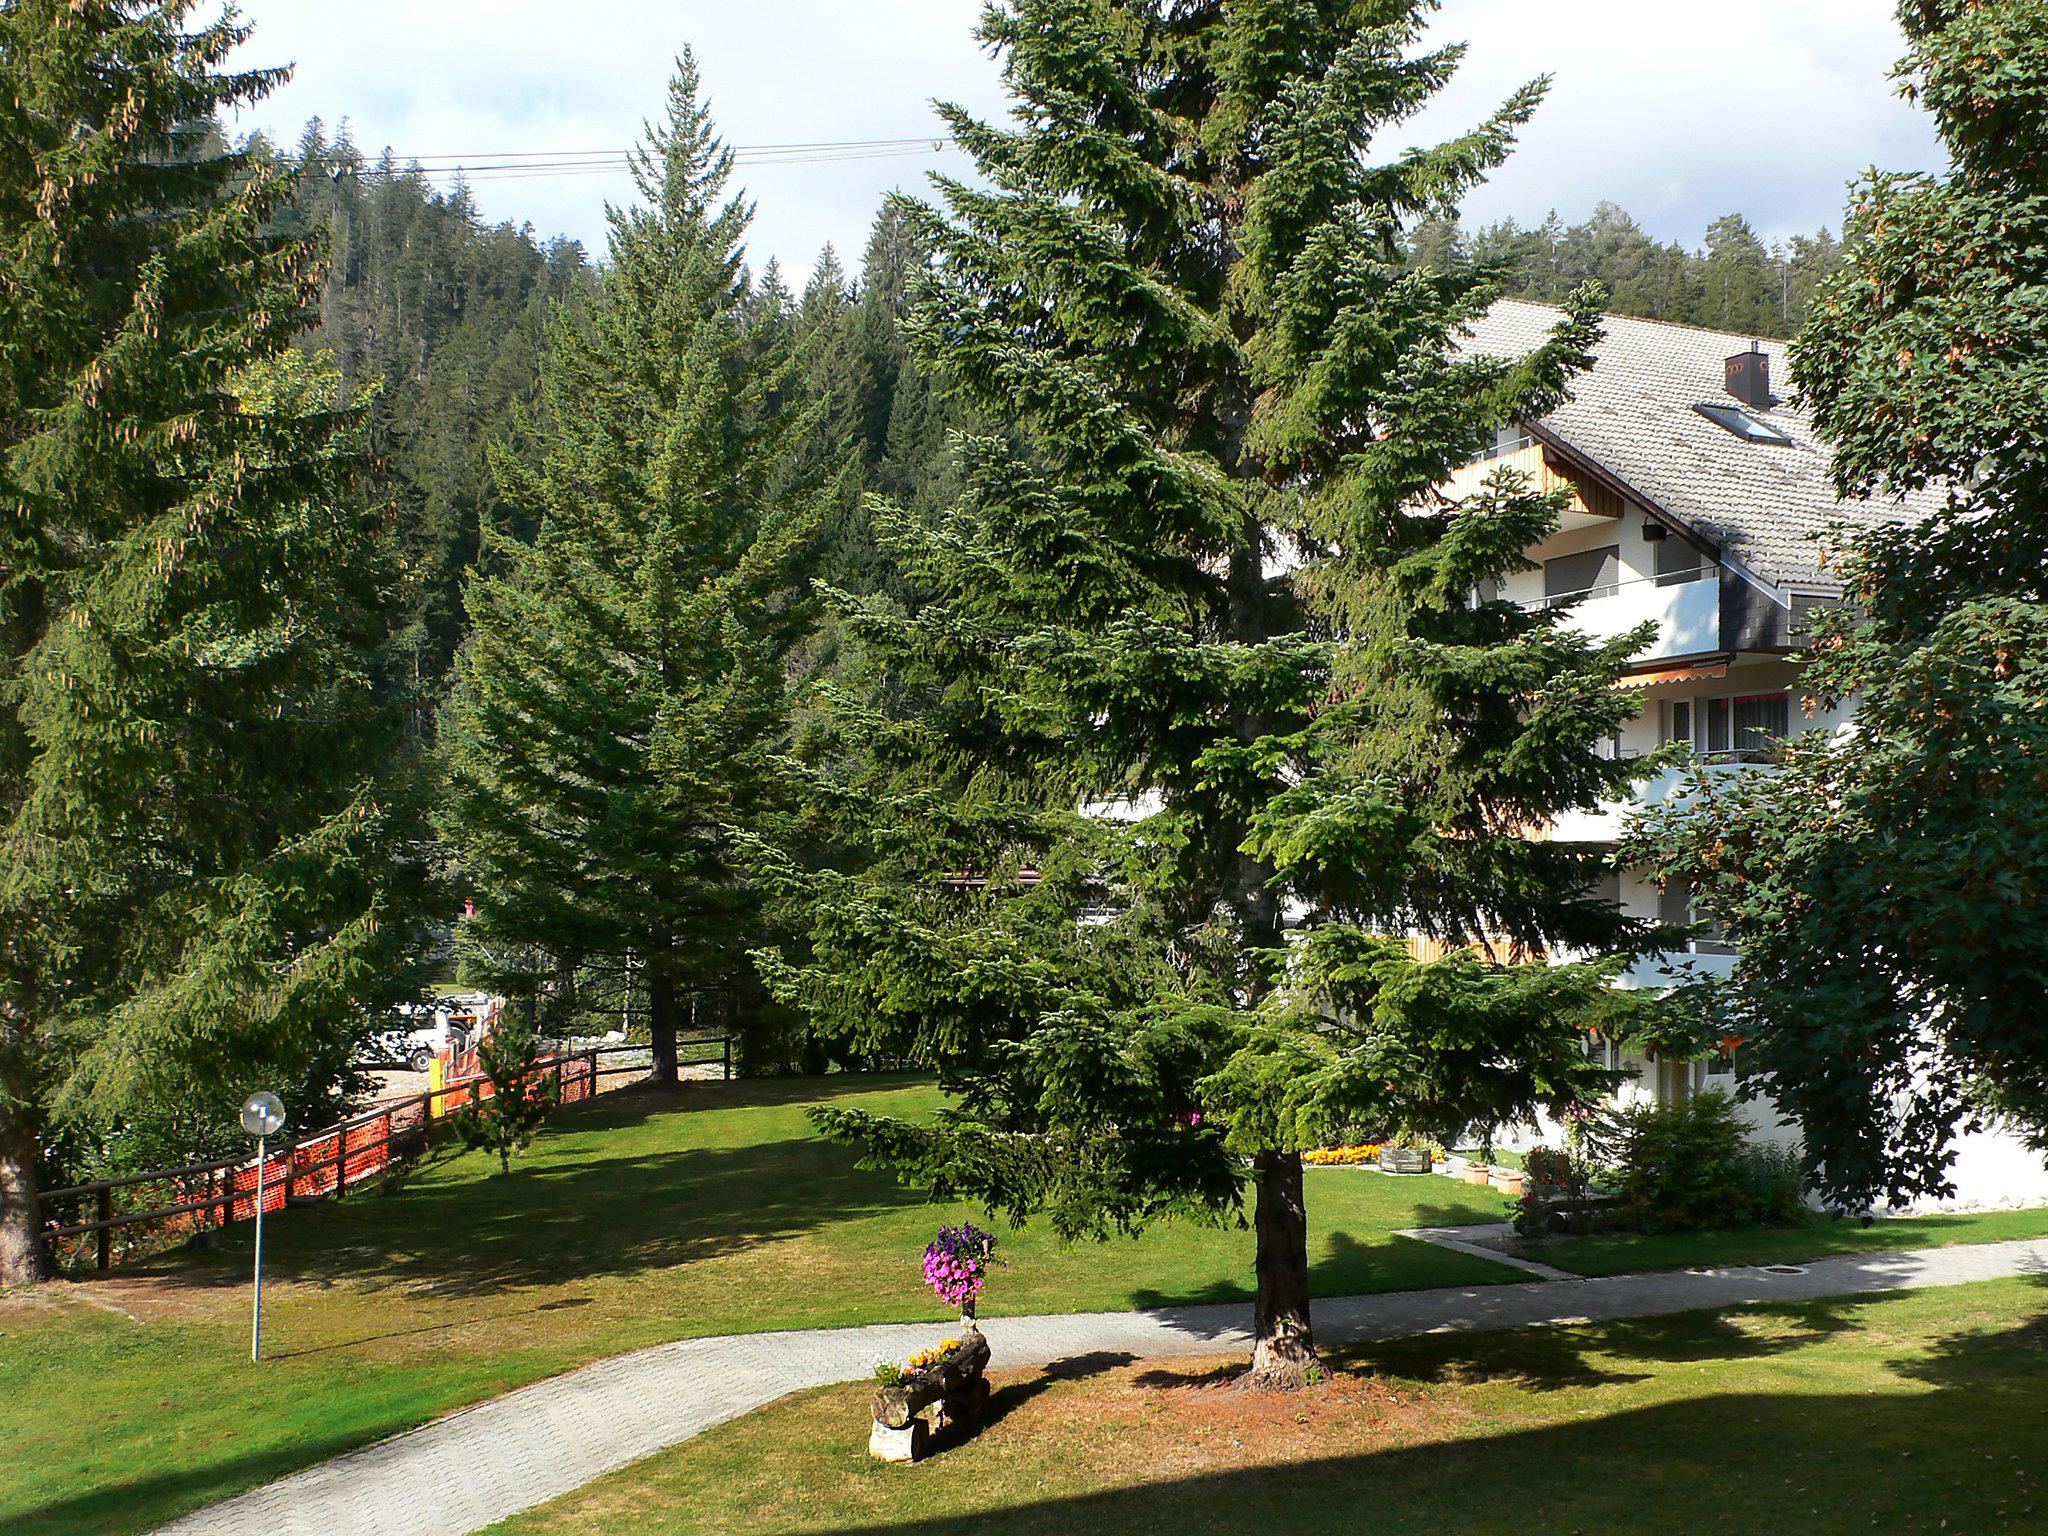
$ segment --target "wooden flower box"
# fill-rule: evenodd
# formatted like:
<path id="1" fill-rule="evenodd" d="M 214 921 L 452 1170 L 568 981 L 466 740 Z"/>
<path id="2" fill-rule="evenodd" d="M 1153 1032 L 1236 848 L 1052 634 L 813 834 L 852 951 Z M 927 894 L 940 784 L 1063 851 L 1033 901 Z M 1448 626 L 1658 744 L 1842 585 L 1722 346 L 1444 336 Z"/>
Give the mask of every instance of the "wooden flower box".
<path id="1" fill-rule="evenodd" d="M 979 1425 L 986 1413 L 990 1391 L 985 1375 L 990 1356 L 989 1344 L 980 1330 L 969 1325 L 960 1335 L 960 1347 L 939 1363 L 878 1390 L 873 1400 L 869 1453 L 878 1459 L 898 1463 L 919 1461 L 930 1452 L 935 1435 L 952 1427 Z"/>

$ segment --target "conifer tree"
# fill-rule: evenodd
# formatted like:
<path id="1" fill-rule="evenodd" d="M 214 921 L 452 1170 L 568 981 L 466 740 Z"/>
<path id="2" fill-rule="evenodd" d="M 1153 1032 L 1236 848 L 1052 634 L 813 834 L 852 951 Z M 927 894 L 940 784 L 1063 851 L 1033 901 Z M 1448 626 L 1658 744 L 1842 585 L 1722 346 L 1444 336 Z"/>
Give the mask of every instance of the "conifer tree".
<path id="1" fill-rule="evenodd" d="M 243 1094 L 260 1086 L 315 1091 L 347 1073 L 353 1044 L 413 982 L 406 965 L 421 874 L 409 793 L 398 768 L 399 720 L 378 674 L 393 592 L 385 530 L 353 486 L 363 458 L 359 414 L 329 367 L 287 353 L 320 294 L 322 250 L 275 224 L 293 182 L 259 157 L 225 152 L 211 124 L 217 112 L 257 99 L 281 77 L 274 71 L 226 72 L 224 62 L 248 31 L 231 18 L 186 30 L 195 5 L 27 0 L 0 13 L 0 500 L 7 508 L 0 620 L 8 646 L 0 796 L 8 854 L 0 921 L 0 1282 L 38 1269 L 34 1168 L 39 1138 L 59 1112 L 131 1129 L 173 1116 L 224 1133 Z"/>
<path id="2" fill-rule="evenodd" d="M 554 1108 L 558 1094 L 556 1081 L 541 1070 L 542 1056 L 532 1026 L 520 1013 L 507 1011 L 478 1047 L 478 1064 L 492 1092 L 487 1096 L 472 1098 L 458 1109 L 453 1125 L 458 1136 L 467 1148 L 491 1152 L 500 1158 L 502 1172 L 509 1175 L 511 1155 L 529 1146 Z"/>
<path id="3" fill-rule="evenodd" d="M 1017 430 L 960 439 L 961 502 L 929 517 L 882 505 L 875 516 L 921 599 L 835 598 L 896 689 L 836 717 L 866 771 L 817 782 L 858 833 L 848 868 L 785 878 L 810 901 L 810 951 L 766 961 L 774 988 L 846 1038 L 934 1063 L 959 1104 L 934 1125 L 821 1109 L 818 1121 L 929 1191 L 1097 1237 L 1173 1215 L 1230 1219 L 1250 1184 L 1257 1244 L 1254 1381 L 1296 1385 L 1313 1371 L 1301 1149 L 1354 1121 L 1446 1133 L 1596 1094 L 1580 1031 L 1610 1014 L 1609 965 L 1513 966 L 1509 950 L 1612 948 L 1625 925 L 1592 895 L 1599 851 L 1524 837 L 1558 810 L 1620 794 L 1632 771 L 1596 750 L 1630 709 L 1610 684 L 1640 635 L 1596 646 L 1545 615 L 1472 598 L 1557 521 L 1558 503 L 1508 475 L 1463 509 L 1430 494 L 1501 423 L 1543 413 L 1586 359 L 1597 296 L 1579 293 L 1559 334 L 1525 361 L 1461 356 L 1458 331 L 1496 291 L 1486 270 L 1414 271 L 1403 263 L 1403 224 L 1448 206 L 1503 158 L 1542 91 L 1531 85 L 1465 137 L 1375 161 L 1372 142 L 1444 85 L 1460 51 L 1418 52 L 1427 0 L 1166 5 L 1153 0 L 1016 0 L 983 13 L 1018 115 L 1014 132 L 948 113 L 986 186 L 941 181 L 947 212 L 904 205 L 934 258 L 911 324 L 913 347 L 976 410 Z M 1420 964 L 1397 933 L 1450 940 L 1444 959 Z"/>
<path id="4" fill-rule="evenodd" d="M 741 246 L 750 207 L 724 195 L 732 162 L 700 97 L 697 67 L 686 52 L 634 165 L 644 205 L 611 211 L 608 271 L 594 299 L 557 319 L 543 379 L 547 411 L 537 472 L 501 455 L 507 497 L 538 525 L 531 540 L 495 533 L 467 590 L 470 635 L 444 731 L 451 788 L 444 821 L 477 908 L 464 937 L 495 983 L 528 995 L 577 965 L 630 965 L 647 998 L 657 1080 L 676 1081 L 676 1042 L 691 991 L 750 984 L 747 946 L 764 941 L 759 895 L 736 862 L 732 832 L 770 833 L 784 803 L 774 756 L 789 717 L 783 658 L 810 624 L 806 574 L 824 501 L 819 489 L 784 472 L 808 425 L 791 387 L 786 319 L 751 305 Z"/>
<path id="5" fill-rule="evenodd" d="M 1745 334 L 1764 334 L 1781 320 L 1780 285 L 1773 272 L 1771 256 L 1745 217 L 1732 213 L 1714 221 L 1706 232 L 1707 256 L 1702 269 L 1701 324 Z"/>

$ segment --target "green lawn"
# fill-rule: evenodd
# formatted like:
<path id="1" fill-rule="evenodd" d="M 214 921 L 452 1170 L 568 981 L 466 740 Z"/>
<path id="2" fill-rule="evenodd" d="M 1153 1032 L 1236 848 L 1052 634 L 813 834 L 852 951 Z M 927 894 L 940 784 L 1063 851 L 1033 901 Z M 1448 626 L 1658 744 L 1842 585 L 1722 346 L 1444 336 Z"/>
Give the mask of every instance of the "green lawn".
<path id="1" fill-rule="evenodd" d="M 1531 1256 L 1579 1275 L 1598 1276 L 1641 1270 L 1796 1263 L 1835 1254 L 1884 1252 L 1946 1245 L 2048 1237 L 2048 1208 L 1903 1218 L 1870 1223 L 1819 1217 L 1800 1227 L 1647 1235 L 1615 1234 L 1568 1239 L 1535 1252 Z"/>
<path id="2" fill-rule="evenodd" d="M 940 1221 L 970 1214 L 927 1206 L 811 1134 L 802 1109 L 826 1093 L 915 1114 L 937 1102 L 932 1091 L 904 1078 L 693 1085 L 676 1098 L 633 1092 L 563 1112 L 509 1179 L 478 1155 L 441 1157 L 392 1186 L 286 1214 L 267 1224 L 266 1363 L 247 1362 L 247 1231 L 236 1231 L 220 1253 L 191 1252 L 93 1284 L 0 1299 L 0 1519 L 11 1536 L 143 1531 L 178 1513 L 482 1398 L 615 1352 L 693 1334 L 946 1317 L 918 1276 L 922 1247 Z M 1132 1307 L 1249 1295 L 1251 1234 L 1176 1225 L 1130 1241 L 1065 1250 L 1035 1230 L 1002 1237 L 1006 1259 L 983 1301 L 988 1313 Z M 1391 1235 L 1399 1226 L 1498 1220 L 1501 1197 L 1442 1181 L 1311 1170 L 1314 1282 L 1319 1294 L 1518 1281 L 1517 1271 Z"/>
<path id="3" fill-rule="evenodd" d="M 744 1536 L 807 1532 L 852 1536 L 1103 1536 L 1261 1532 L 1282 1536 L 1527 1536 L 1527 1532 L 1677 1533 L 1993 1532 L 2048 1529 L 2048 1470 L 2040 1461 L 2043 1404 L 2048 1402 L 2048 1292 L 2037 1278 L 1940 1289 L 1889 1297 L 1608 1324 L 1407 1340 L 1336 1357 L 1349 1374 L 1306 1394 L 1271 1399 L 1216 1386 L 1214 1371 L 1084 1361 L 1000 1377 L 988 1428 L 917 1467 L 882 1466 L 865 1455 L 869 1389 L 853 1384 L 789 1398 L 492 1529 L 499 1536 Z"/>

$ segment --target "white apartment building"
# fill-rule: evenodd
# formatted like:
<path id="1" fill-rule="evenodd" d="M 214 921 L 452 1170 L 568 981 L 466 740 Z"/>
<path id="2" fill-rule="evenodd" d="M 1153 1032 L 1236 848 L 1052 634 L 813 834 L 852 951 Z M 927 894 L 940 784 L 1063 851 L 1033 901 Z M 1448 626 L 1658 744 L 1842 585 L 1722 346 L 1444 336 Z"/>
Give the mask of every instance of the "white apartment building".
<path id="1" fill-rule="evenodd" d="M 1784 735 L 1849 727 L 1855 706 L 1808 715 L 1797 696 L 1795 656 L 1811 609 L 1840 600 L 1840 587 L 1821 566 L 1818 535 L 1835 523 L 1862 524 L 1923 514 L 1935 497 L 1887 504 L 1842 502 L 1832 488 L 1829 453 L 1806 414 L 1776 396 L 1787 380 L 1784 343 L 1672 324 L 1611 315 L 1591 369 L 1574 381 L 1573 400 L 1546 418 L 1503 428 L 1492 450 L 1455 476 L 1447 492 L 1467 495 L 1492 471 L 1511 466 L 1545 488 L 1566 487 L 1571 505 L 1556 533 L 1527 552 L 1538 568 L 1509 579 L 1502 595 L 1528 605 L 1570 604 L 1574 624 L 1605 638 L 1654 622 L 1657 634 L 1622 683 L 1641 700 L 1641 710 L 1616 743 L 1618 753 L 1639 755 L 1673 739 L 1690 742 L 1713 774 L 1770 773 L 1768 745 Z M 2013 1138 L 1995 1134 L 1964 1138 L 1954 1170 L 1960 1207 L 2048 1203 L 2048 1167 Z M 1690 1063 L 1640 1059 L 1609 1048 L 1609 1064 L 1632 1075 L 1623 1095 L 1667 1099 L 1708 1088 L 1735 1089 L 1733 1057 Z M 1505 299 L 1476 326 L 1469 351 L 1515 357 L 1535 348 L 1562 316 L 1551 306 Z M 1642 785 L 1639 800 L 1565 818 L 1549 830 L 1559 840 L 1613 842 L 1639 802 L 1664 802 L 1681 793 L 1685 774 L 1668 770 Z M 1631 915 L 1689 921 L 1687 895 L 1624 869 L 1610 892 Z M 1643 962 L 1627 979 L 1631 986 L 1669 985 L 1676 963 L 1725 972 L 1734 964 L 1732 947 L 1703 937 L 1682 960 Z M 1782 1138 L 1794 1134 L 1761 1105 L 1749 1109 L 1758 1132 Z"/>

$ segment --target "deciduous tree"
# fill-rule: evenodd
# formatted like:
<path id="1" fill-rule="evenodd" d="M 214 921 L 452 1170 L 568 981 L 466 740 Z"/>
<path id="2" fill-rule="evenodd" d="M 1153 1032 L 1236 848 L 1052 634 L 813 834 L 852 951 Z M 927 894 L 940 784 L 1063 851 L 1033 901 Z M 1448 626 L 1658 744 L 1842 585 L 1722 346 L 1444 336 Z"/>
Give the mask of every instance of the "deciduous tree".
<path id="1" fill-rule="evenodd" d="M 1933 112 L 1953 165 L 1944 176 L 1878 174 L 1856 192 L 1846 270 L 1823 286 L 1794 352 L 1794 380 L 1834 448 L 1834 477 L 1846 498 L 1933 495 L 1940 509 L 1835 544 L 1849 605 L 1819 621 L 1803 688 L 1818 700 L 1856 699 L 1854 733 L 1795 744 L 1778 772 L 1711 789 L 1700 811 L 1661 818 L 1638 851 L 1697 884 L 1742 950 L 1732 999 L 1756 1074 L 1751 1083 L 1802 1124 L 1810 1177 L 1832 1198 L 1849 1206 L 1947 1193 L 1956 1130 L 2006 1116 L 2048 1149 L 2048 1013 L 2040 1006 L 2048 939 L 2048 441 L 2048 178 L 2036 149 L 2047 129 L 2048 34 L 2041 5 L 2024 1 L 1908 0 L 1898 11 L 1913 50 L 1898 71 L 1904 89 Z"/>

